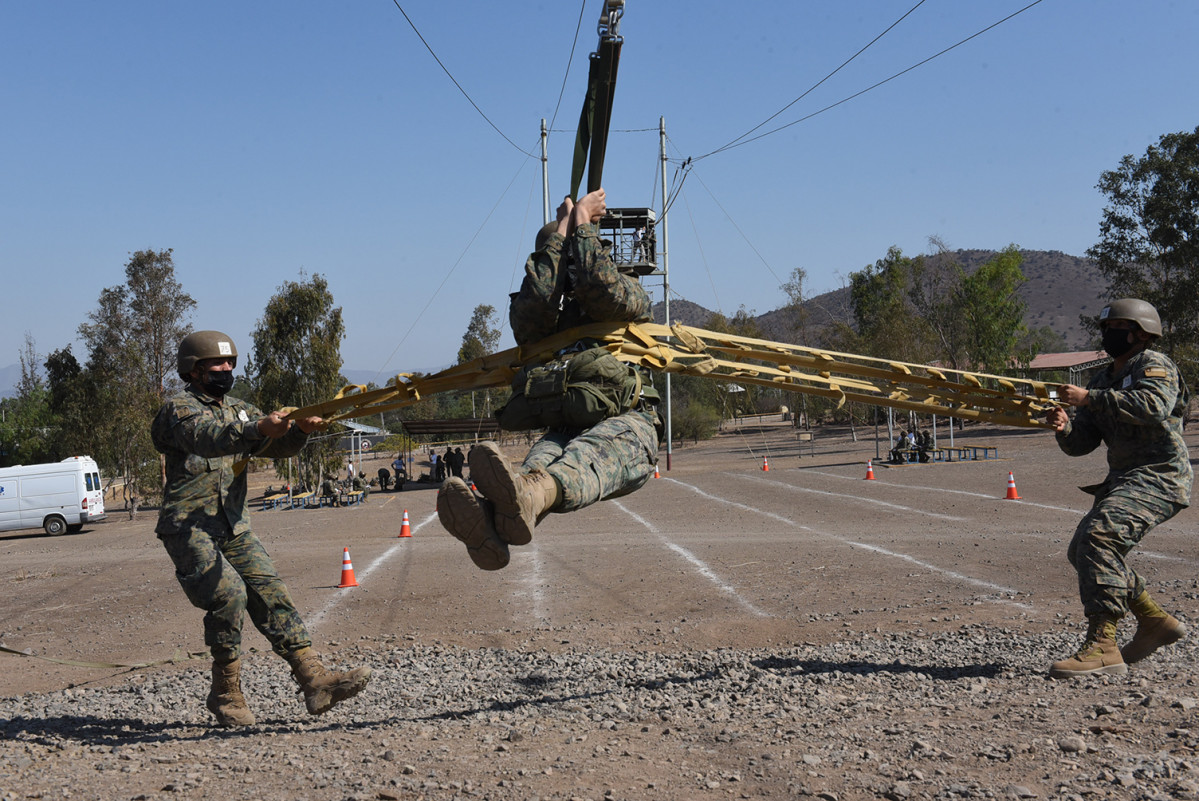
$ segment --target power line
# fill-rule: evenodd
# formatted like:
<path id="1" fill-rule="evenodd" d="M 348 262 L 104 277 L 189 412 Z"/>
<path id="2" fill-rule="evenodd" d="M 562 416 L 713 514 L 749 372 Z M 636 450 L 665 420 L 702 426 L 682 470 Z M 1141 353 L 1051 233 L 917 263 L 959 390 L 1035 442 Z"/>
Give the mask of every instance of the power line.
<path id="1" fill-rule="evenodd" d="M 849 96 L 787 124 L 765 132 L 757 136 L 732 143 L 695 158 L 696 161 L 726 150 L 753 142 L 808 120 L 846 103 L 918 68 L 951 51 L 1040 4 L 1044 0 L 1034 0 L 1033 2 L 979 31 L 911 66 Z"/>
<path id="2" fill-rule="evenodd" d="M 454 77 L 442 62 L 405 12 L 398 0 L 393 0 L 393 2 L 430 54 L 461 93 L 487 123 L 508 143 L 526 156 L 536 159 L 536 155 L 524 150 L 499 129 L 486 115 Z"/>
<path id="3" fill-rule="evenodd" d="M 700 158 L 720 152 L 733 146 L 780 115 L 831 78 L 882 38 L 921 6 L 927 0 L 920 0 L 915 5 L 878 35 L 835 69 L 805 91 L 798 97 L 750 130 L 742 134 L 723 146 Z"/>

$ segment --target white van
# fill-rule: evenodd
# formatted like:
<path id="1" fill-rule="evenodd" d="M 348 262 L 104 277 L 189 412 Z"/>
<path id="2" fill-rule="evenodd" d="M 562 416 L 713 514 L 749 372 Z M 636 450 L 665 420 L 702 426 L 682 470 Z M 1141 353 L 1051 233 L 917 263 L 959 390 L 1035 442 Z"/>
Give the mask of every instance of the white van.
<path id="1" fill-rule="evenodd" d="M 75 456 L 61 462 L 0 468 L 0 532 L 41 527 L 50 535 L 79 531 L 85 524 L 104 520 L 106 516 L 98 465 L 90 456 Z"/>

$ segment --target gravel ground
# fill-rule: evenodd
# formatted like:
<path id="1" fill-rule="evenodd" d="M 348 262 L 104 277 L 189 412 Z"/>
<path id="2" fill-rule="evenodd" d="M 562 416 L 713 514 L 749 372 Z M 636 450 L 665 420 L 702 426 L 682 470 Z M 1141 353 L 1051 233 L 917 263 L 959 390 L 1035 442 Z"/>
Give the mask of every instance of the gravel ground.
<path id="1" fill-rule="evenodd" d="M 283 662 L 266 653 L 249 656 L 245 686 L 260 724 L 243 730 L 213 730 L 200 703 L 208 687 L 204 666 L 133 676 L 116 687 L 70 689 L 1 701 L 0 798 L 152 798 L 439 799 L 816 797 L 821 799 L 936 798 L 1186 799 L 1199 797 L 1199 731 L 1195 730 L 1197 648 L 1187 641 L 1123 676 L 1060 683 L 1044 678 L 1045 664 L 1076 645 L 1074 634 L 1029 637 L 1007 629 L 964 623 L 947 632 L 871 632 L 826 645 L 770 650 L 718 649 L 670 654 L 570 648 L 561 651 L 459 648 L 395 642 L 357 643 L 338 651 L 341 663 L 370 664 L 375 674 L 367 692 L 320 718 L 303 718 Z"/>
<path id="2" fill-rule="evenodd" d="M 861 481 L 873 445 L 822 435 L 815 460 L 787 431 L 766 428 L 681 452 L 670 475 L 627 498 L 556 519 L 498 575 L 474 571 L 457 542 L 435 526 L 432 491 L 382 494 L 353 509 L 255 512 L 254 519 L 332 666 L 371 665 L 375 675 L 364 693 L 320 717 L 307 717 L 285 665 L 250 631 L 243 684 L 259 724 L 240 730 L 215 729 L 204 707 L 209 663 L 200 659 L 129 670 L 95 670 L 0 654 L 0 801 L 23 799 L 640 799 L 810 798 L 827 799 L 1199 799 L 1199 644 L 1191 636 L 1119 676 L 1054 682 L 1047 665 L 1075 650 L 1084 631 L 1064 547 L 1084 502 L 1075 488 L 1103 471 L 1100 458 L 1070 462 L 1042 432 L 967 431 L 1003 449 L 999 463 L 877 468 L 878 482 Z M 200 614 L 182 598 L 147 517 L 68 537 L 0 537 L 0 641 L 42 656 L 106 661 L 156 661 L 201 650 Z M 1137 557 L 1162 605 L 1195 625 L 1199 591 L 1193 547 L 1197 511 L 1189 510 L 1155 533 Z M 336 589 L 342 546 L 353 547 L 361 588 Z M 1001 501 L 1008 471 L 1015 469 L 1025 502 Z M 414 537 L 396 540 L 400 512 L 412 511 Z M 762 447 L 769 447 L 771 472 L 760 471 Z"/>

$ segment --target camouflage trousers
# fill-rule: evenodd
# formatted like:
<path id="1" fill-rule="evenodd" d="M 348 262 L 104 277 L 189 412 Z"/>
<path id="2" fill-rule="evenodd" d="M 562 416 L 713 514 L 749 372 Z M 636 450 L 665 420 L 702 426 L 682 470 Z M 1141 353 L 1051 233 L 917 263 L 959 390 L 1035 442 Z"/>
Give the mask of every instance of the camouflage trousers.
<path id="1" fill-rule="evenodd" d="M 1102 615 L 1118 619 L 1127 613 L 1130 600 L 1145 590 L 1145 583 L 1142 577 L 1126 563 L 1127 555 L 1149 530 L 1173 517 L 1185 507 L 1181 504 L 1134 491 L 1116 489 L 1113 493 L 1100 490 L 1091 509 L 1078 525 L 1068 549 L 1068 559 L 1077 572 L 1081 600 L 1086 616 Z"/>
<path id="2" fill-rule="evenodd" d="M 231 658 L 239 655 L 244 616 L 247 611 L 256 627 L 270 643 L 275 653 L 284 656 L 298 649 L 311 646 L 311 639 L 274 564 L 259 540 L 252 532 L 226 537 L 213 536 L 199 528 L 186 533 L 158 535 L 176 568 L 176 577 L 190 603 L 206 612 L 204 619 L 205 642 L 215 658 Z"/>
<path id="3" fill-rule="evenodd" d="M 552 430 L 535 443 L 522 464 L 525 471 L 540 469 L 552 475 L 563 488 L 563 502 L 554 512 L 568 512 L 583 508 L 600 500 L 623 496 L 641 488 L 653 474 L 658 454 L 658 436 L 655 411 L 649 409 L 632 411 L 605 420 L 583 431 Z"/>

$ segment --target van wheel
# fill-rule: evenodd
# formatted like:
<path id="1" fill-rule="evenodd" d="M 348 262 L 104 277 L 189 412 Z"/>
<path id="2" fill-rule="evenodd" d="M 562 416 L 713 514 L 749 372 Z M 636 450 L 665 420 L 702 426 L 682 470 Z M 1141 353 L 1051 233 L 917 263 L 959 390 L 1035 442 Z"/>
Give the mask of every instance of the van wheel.
<path id="1" fill-rule="evenodd" d="M 55 536 L 65 533 L 67 529 L 67 525 L 65 519 L 59 516 L 50 516 L 45 519 L 43 526 L 45 531 L 48 535 Z"/>

